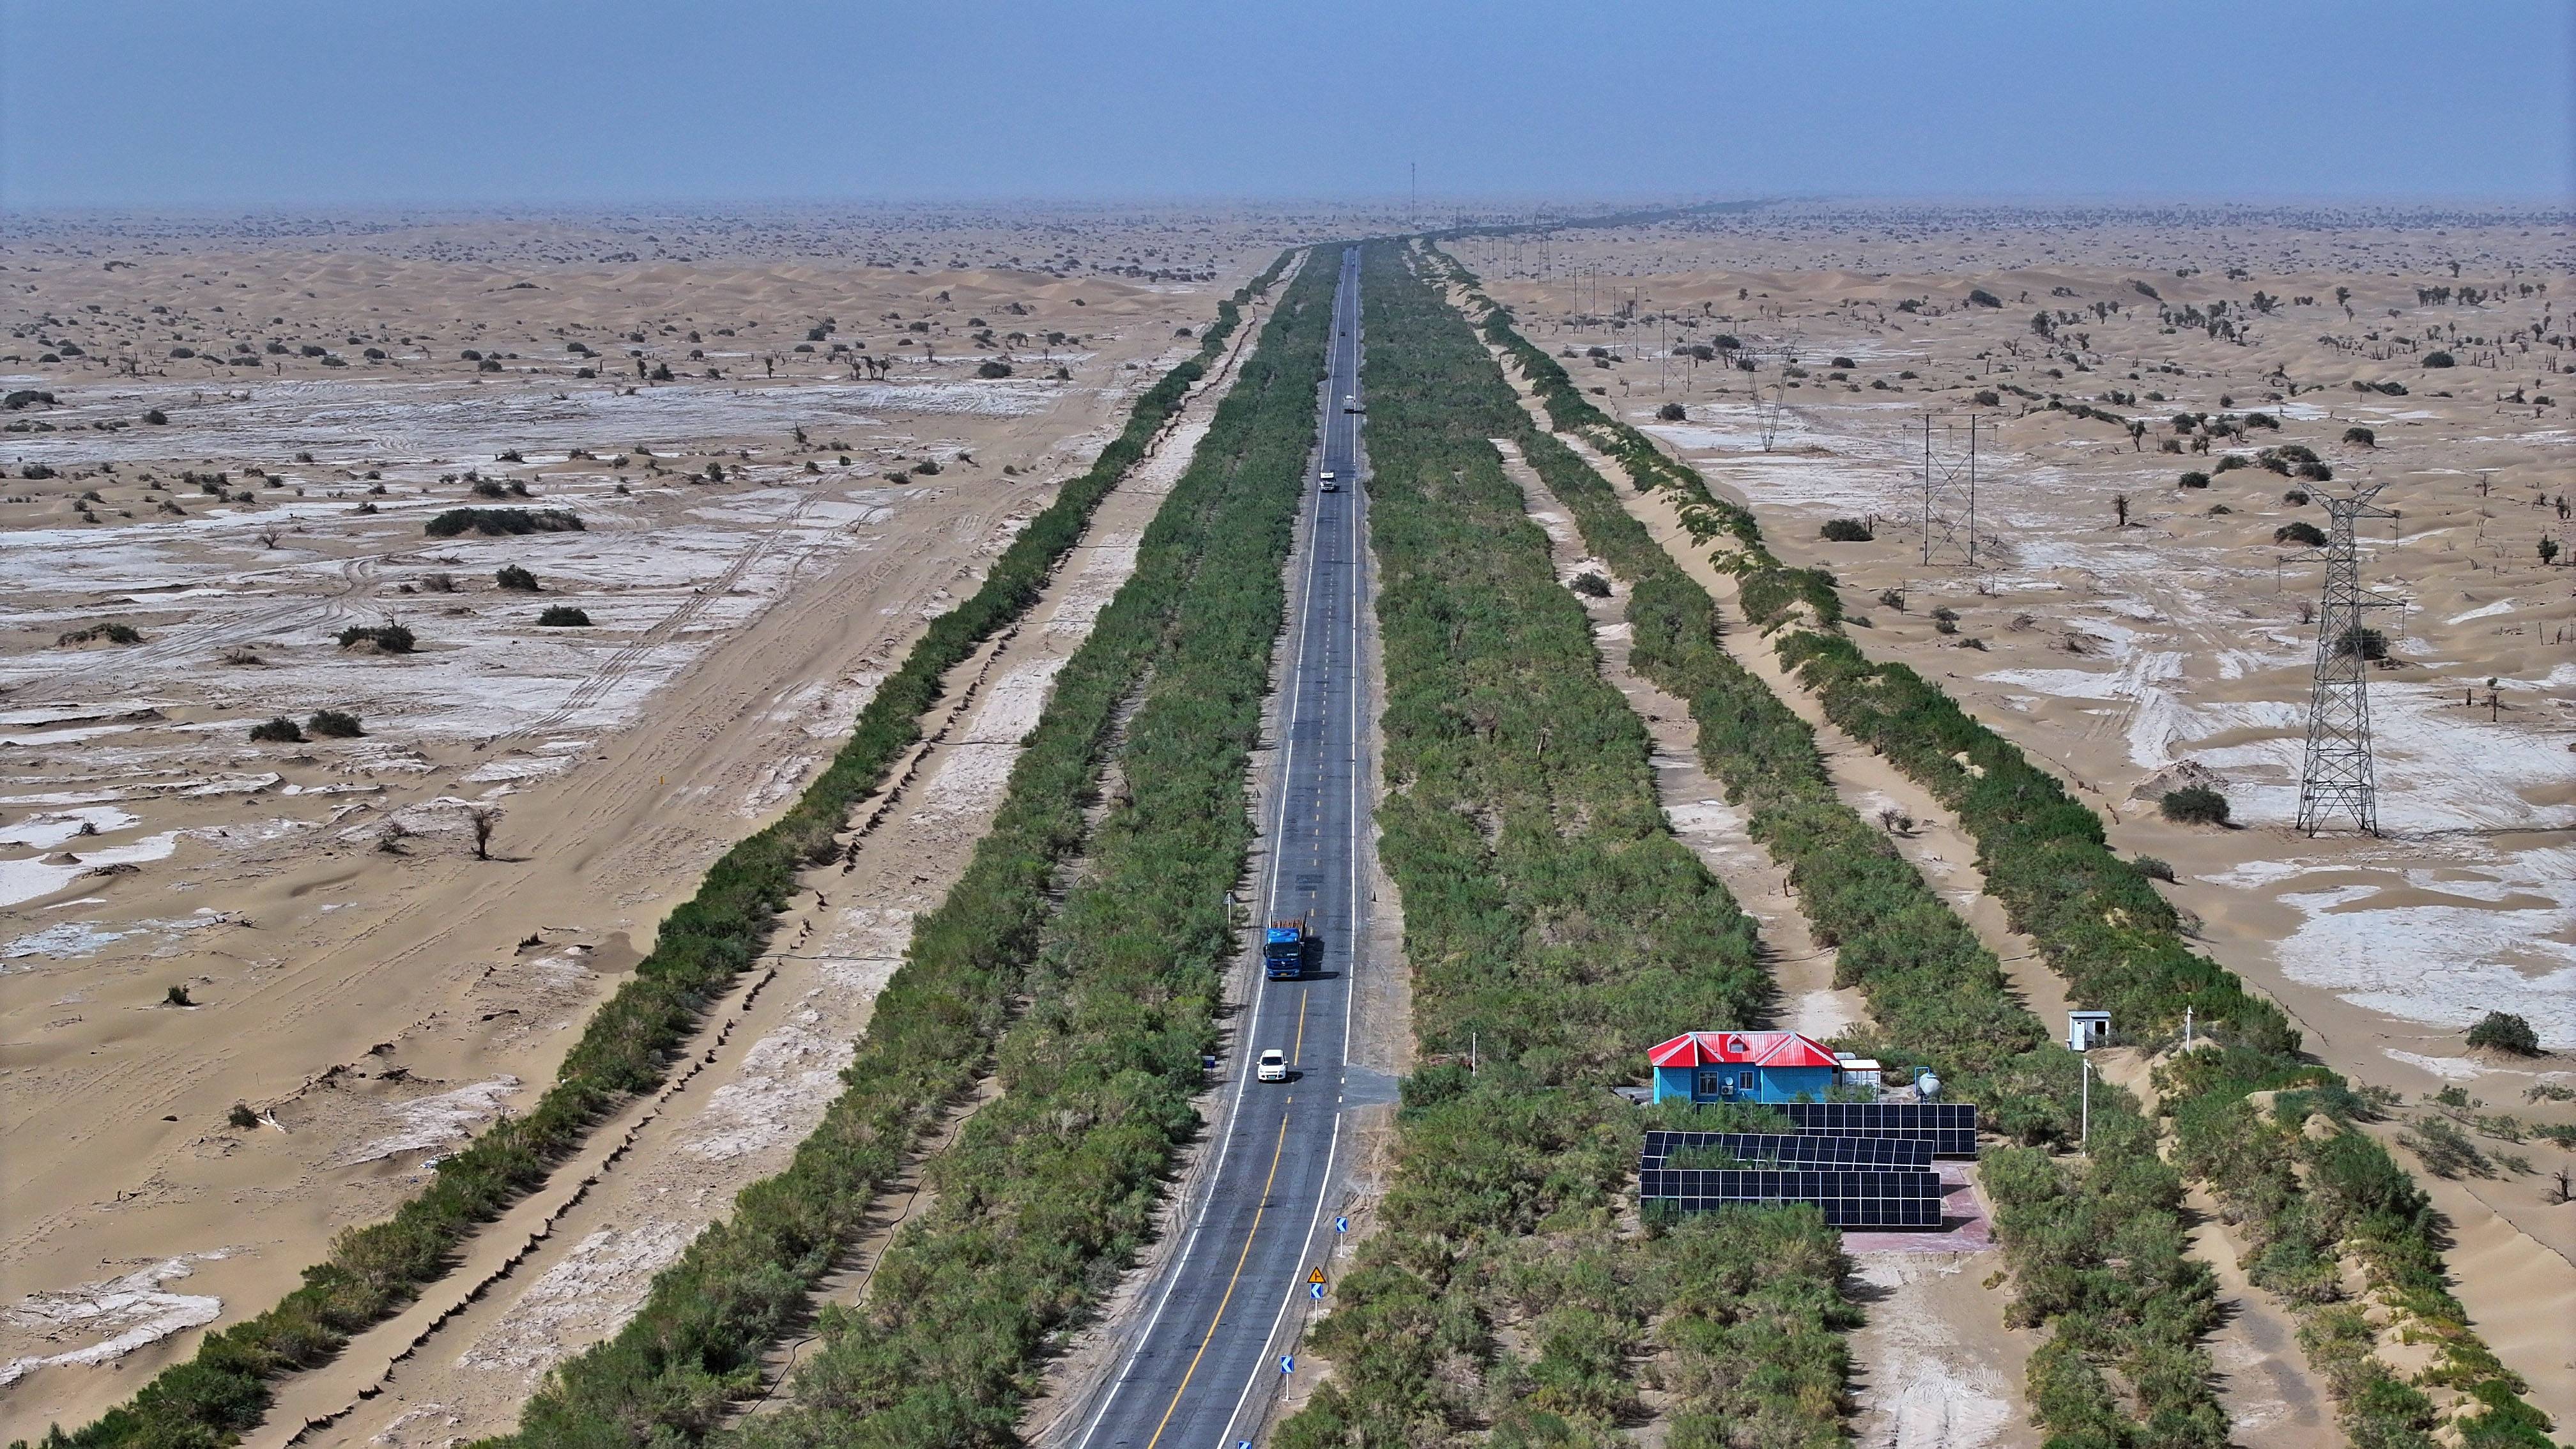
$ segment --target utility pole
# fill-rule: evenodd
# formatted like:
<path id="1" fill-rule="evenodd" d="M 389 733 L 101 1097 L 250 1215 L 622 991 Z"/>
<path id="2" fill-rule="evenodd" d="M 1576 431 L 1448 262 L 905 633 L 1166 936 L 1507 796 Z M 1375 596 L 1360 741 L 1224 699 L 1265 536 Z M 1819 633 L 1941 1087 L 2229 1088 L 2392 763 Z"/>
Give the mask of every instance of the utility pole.
<path id="1" fill-rule="evenodd" d="M 2316 660 L 2296 826 L 2311 837 L 2324 829 L 2329 814 L 2349 814 L 2359 831 L 2378 836 L 2373 758 L 2366 687 L 2369 647 L 2363 621 L 2368 610 L 2398 607 L 2397 602 L 2360 588 L 2354 530 L 2357 518 L 2391 516 L 2370 501 L 2386 484 L 2371 484 L 2348 496 L 2317 495 L 2330 514 Z"/>
<path id="2" fill-rule="evenodd" d="M 2083 1151 L 2089 1155 L 2089 1085 L 2091 1072 L 2089 1055 L 2080 1057 L 2081 1071 L 2081 1114 L 2080 1145 Z"/>

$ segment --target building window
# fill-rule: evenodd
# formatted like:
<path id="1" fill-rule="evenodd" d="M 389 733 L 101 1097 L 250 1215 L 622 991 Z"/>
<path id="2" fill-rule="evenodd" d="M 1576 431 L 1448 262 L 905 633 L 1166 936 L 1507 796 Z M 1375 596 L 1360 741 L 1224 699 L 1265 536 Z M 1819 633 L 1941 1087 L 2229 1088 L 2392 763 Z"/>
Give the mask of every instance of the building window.
<path id="1" fill-rule="evenodd" d="M 1725 1073 L 1713 1071 L 1702 1071 L 1698 1076 L 1697 1096 L 1705 1098 L 1714 1098 L 1726 1095 Z"/>
<path id="2" fill-rule="evenodd" d="M 1739 1089 L 1748 1092 L 1756 1090 L 1757 1084 L 1757 1073 L 1752 1070 L 1744 1070 L 1739 1077 Z"/>

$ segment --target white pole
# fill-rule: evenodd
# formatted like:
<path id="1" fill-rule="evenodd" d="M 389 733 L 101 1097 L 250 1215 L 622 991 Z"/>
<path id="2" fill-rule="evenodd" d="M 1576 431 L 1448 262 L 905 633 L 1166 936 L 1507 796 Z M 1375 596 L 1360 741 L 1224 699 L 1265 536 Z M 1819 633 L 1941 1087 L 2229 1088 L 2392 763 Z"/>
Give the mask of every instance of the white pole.
<path id="1" fill-rule="evenodd" d="M 2187 1051 L 2193 1044 L 2193 1008 L 2186 1006 L 2186 1047 Z"/>
<path id="2" fill-rule="evenodd" d="M 2084 1151 L 2089 1155 L 2089 1093 L 2090 1065 L 2089 1056 L 2082 1058 L 2081 1113 L 2081 1133 L 2080 1142 Z"/>

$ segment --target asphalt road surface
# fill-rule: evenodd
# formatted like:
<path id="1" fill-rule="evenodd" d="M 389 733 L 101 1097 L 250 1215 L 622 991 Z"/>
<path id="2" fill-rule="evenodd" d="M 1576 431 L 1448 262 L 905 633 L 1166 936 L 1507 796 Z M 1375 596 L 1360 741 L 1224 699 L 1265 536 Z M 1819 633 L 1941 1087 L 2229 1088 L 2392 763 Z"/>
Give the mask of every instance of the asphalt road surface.
<path id="1" fill-rule="evenodd" d="M 1306 488 L 1306 549 L 1291 565 L 1289 660 L 1279 712 L 1285 733 L 1275 754 L 1269 848 L 1257 902 L 1267 920 L 1304 914 L 1316 934 L 1301 978 L 1259 980 L 1245 1027 L 1234 1042 L 1214 1149 L 1220 1156 L 1178 1246 L 1146 1293 L 1146 1318 L 1070 1442 L 1076 1449 L 1227 1449 L 1252 1436 L 1271 1397 L 1289 1381 L 1280 1360 L 1294 1351 L 1290 1309 L 1315 1305 L 1310 1278 L 1330 1248 L 1346 1095 L 1351 1002 L 1366 901 L 1360 878 L 1369 821 L 1363 784 L 1370 778 L 1360 653 L 1366 558 L 1356 414 L 1343 403 L 1359 394 L 1359 262 L 1353 249 L 1342 254 L 1319 443 Z M 1287 1051 L 1291 1077 L 1285 1084 L 1253 1081 L 1253 1060 L 1271 1046 Z M 1324 469 L 1336 475 L 1338 491 L 1321 490 Z"/>

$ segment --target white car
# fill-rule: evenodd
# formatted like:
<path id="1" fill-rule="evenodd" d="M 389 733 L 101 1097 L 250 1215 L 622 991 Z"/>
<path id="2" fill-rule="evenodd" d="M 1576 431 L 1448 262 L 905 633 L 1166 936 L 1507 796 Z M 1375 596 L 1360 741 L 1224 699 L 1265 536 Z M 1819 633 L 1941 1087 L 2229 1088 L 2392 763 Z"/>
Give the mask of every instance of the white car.
<path id="1" fill-rule="evenodd" d="M 1346 394 L 1343 400 L 1343 410 L 1347 413 L 1355 413 L 1361 410 L 1357 406 L 1355 395 Z"/>
<path id="2" fill-rule="evenodd" d="M 1334 470 L 1322 470 L 1318 476 L 1319 489 L 1323 492 L 1333 492 L 1338 491 L 1338 481 Z"/>
<path id="3" fill-rule="evenodd" d="M 1263 1083 L 1284 1082 L 1288 1079 L 1288 1064 L 1283 1050 L 1274 1048 L 1262 1051 L 1257 1060 L 1256 1079 Z"/>

